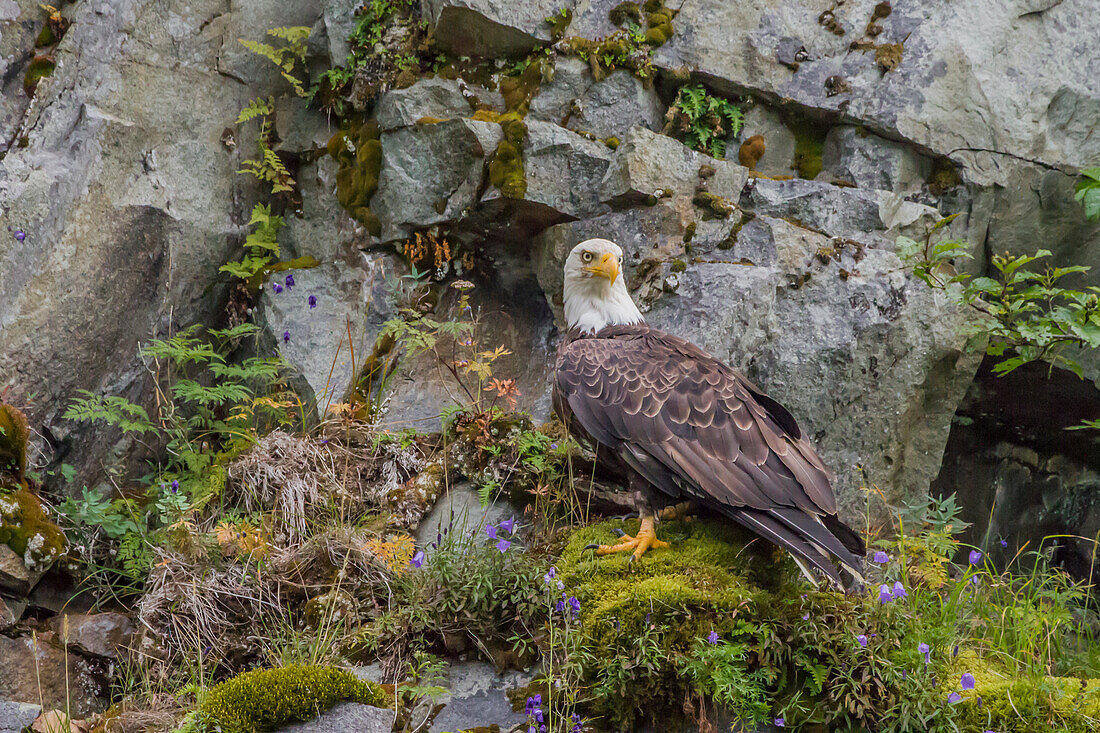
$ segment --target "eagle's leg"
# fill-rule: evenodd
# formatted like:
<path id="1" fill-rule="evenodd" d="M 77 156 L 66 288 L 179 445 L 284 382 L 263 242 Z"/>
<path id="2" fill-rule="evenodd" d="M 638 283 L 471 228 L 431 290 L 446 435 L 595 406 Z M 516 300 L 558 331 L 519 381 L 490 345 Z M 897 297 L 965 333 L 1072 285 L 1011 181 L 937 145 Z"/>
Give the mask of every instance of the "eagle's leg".
<path id="1" fill-rule="evenodd" d="M 594 548 L 597 555 L 606 555 L 615 553 L 633 551 L 632 560 L 638 560 L 649 549 L 658 549 L 670 547 L 669 543 L 657 539 L 655 531 L 655 517 L 651 514 L 643 514 L 639 531 L 635 536 L 623 535 L 619 544 L 615 545 L 599 545 Z"/>
<path id="2" fill-rule="evenodd" d="M 691 501 L 686 501 L 670 506 L 664 508 L 658 512 L 658 518 L 662 521 L 689 520 L 694 518 L 694 514 L 696 510 L 696 505 Z"/>

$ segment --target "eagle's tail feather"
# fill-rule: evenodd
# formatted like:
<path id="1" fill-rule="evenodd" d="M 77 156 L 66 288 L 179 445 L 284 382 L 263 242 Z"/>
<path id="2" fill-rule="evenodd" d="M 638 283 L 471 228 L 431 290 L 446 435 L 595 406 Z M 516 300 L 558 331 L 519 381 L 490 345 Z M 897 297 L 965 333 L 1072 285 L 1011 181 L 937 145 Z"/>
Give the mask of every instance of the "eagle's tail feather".
<path id="1" fill-rule="evenodd" d="M 770 513 L 778 518 L 815 547 L 819 548 L 836 557 L 848 573 L 852 574 L 857 581 L 862 585 L 862 558 L 850 549 L 844 541 L 839 537 L 824 523 L 818 517 L 797 509 L 784 509 L 773 509 Z M 850 529 L 849 534 L 855 534 Z"/>
<path id="2" fill-rule="evenodd" d="M 770 514 L 763 512 L 744 509 L 738 509 L 730 512 L 731 517 L 748 528 L 777 545 L 785 549 L 802 562 L 798 563 L 801 569 L 806 573 L 805 562 L 821 571 L 837 588 L 843 590 L 844 583 L 837 569 L 828 559 L 826 554 Z"/>

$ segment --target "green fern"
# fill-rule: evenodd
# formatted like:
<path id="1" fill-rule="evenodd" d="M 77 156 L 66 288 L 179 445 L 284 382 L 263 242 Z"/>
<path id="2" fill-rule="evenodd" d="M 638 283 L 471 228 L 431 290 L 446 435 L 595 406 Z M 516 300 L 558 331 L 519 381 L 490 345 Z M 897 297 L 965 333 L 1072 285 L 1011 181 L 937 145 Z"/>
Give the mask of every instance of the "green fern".
<path id="1" fill-rule="evenodd" d="M 236 121 L 237 124 L 242 124 L 258 117 L 263 117 L 272 114 L 274 110 L 274 97 L 269 97 L 268 99 L 258 98 L 253 99 L 240 113 Z"/>
<path id="2" fill-rule="evenodd" d="M 65 419 L 87 422 L 103 421 L 112 426 L 120 428 L 124 434 L 143 434 L 157 431 L 144 408 L 122 397 L 112 396 L 103 397 L 86 390 L 78 390 L 85 397 L 75 399 L 63 415 Z"/>
<path id="3" fill-rule="evenodd" d="M 219 269 L 249 282 L 253 285 L 259 285 L 257 281 L 281 255 L 281 250 L 277 240 L 278 233 L 284 225 L 283 217 L 271 214 L 271 207 L 263 204 L 255 204 L 249 223 L 254 229 L 246 236 L 244 257 L 240 261 L 227 263 Z"/>
<path id="4" fill-rule="evenodd" d="M 283 41 L 284 45 L 276 46 L 266 43 L 239 39 L 241 44 L 251 51 L 269 60 L 279 68 L 281 74 L 291 85 L 299 96 L 307 96 L 304 83 L 294 72 L 300 68 L 304 74 L 307 48 L 306 43 L 310 34 L 309 26 L 273 28 L 267 31 L 268 35 Z"/>
<path id="5" fill-rule="evenodd" d="M 741 110 L 729 100 L 709 94 L 702 85 L 681 87 L 670 113 L 669 123 L 664 130 L 683 140 L 688 146 L 717 158 L 724 158 L 727 146 L 726 139 L 740 133 L 743 117 Z"/>

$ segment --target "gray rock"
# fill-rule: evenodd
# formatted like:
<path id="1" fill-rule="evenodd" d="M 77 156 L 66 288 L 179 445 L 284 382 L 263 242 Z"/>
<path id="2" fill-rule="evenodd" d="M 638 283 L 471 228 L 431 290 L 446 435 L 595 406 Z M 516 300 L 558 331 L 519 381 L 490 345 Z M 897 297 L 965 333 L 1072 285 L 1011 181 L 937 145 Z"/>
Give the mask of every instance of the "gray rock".
<path id="1" fill-rule="evenodd" d="M 50 620 L 49 627 L 65 645 L 83 654 L 101 657 L 108 659 L 117 659 L 120 652 L 128 648 L 133 638 L 134 627 L 128 616 L 120 613 L 106 612 L 93 614 L 78 614 L 64 613 Z"/>
<path id="2" fill-rule="evenodd" d="M 355 28 L 357 23 L 355 12 L 362 4 L 359 0 L 326 0 L 323 4 L 323 20 L 328 42 L 328 51 L 332 66 L 344 66 L 350 51 L 348 40 Z"/>
<path id="3" fill-rule="evenodd" d="M 17 607 L 13 601 L 0 598 L 0 632 L 7 631 L 19 621 L 22 614 L 22 608 Z"/>
<path id="4" fill-rule="evenodd" d="M 31 725 L 43 710 L 40 705 L 29 703 L 0 701 L 0 733 L 22 733 L 23 729 Z"/>
<path id="5" fill-rule="evenodd" d="M 5 153 L 17 139 L 24 115 L 32 100 L 24 91 L 24 76 L 26 69 L 33 57 L 35 39 L 41 28 L 43 15 L 38 3 L 33 0 L 0 0 L 0 154 Z"/>
<path id="6" fill-rule="evenodd" d="M 477 539 L 481 540 L 486 524 L 495 525 L 517 515 L 516 509 L 502 500 L 493 501 L 488 506 L 482 507 L 477 491 L 471 484 L 463 482 L 451 486 L 442 496 L 428 515 L 422 520 L 415 533 L 416 543 L 419 548 L 428 548 L 438 541 L 440 537 L 473 535 Z"/>
<path id="7" fill-rule="evenodd" d="M 521 3 L 507 0 L 421 0 L 423 16 L 435 25 L 435 38 L 441 47 L 459 56 L 480 56 L 492 58 L 524 53 L 550 40 L 550 27 L 545 19 L 562 9 L 560 0 L 525 0 Z"/>
<path id="8" fill-rule="evenodd" d="M 796 143 L 795 136 L 783 121 L 780 115 L 771 108 L 762 104 L 754 104 L 745 114 L 738 142 L 729 144 L 729 157 L 735 158 L 741 142 L 756 135 L 762 135 L 765 143 L 765 152 L 758 162 L 756 168 L 759 172 L 772 176 L 795 175 L 793 167 Z"/>
<path id="9" fill-rule="evenodd" d="M 277 100 L 275 106 L 275 132 L 279 141 L 277 146 L 278 150 L 300 153 L 323 149 L 332 135 L 336 132 L 336 126 L 330 118 L 316 109 L 309 107 L 306 99 L 296 96 L 286 96 Z"/>
<path id="10" fill-rule="evenodd" d="M 836 474 L 835 484 L 843 513 L 850 518 L 863 515 L 866 497 L 859 489 L 864 475 L 892 501 L 921 496 L 937 473 L 952 416 L 977 366 L 978 355 L 964 353 L 963 316 L 948 299 L 904 275 L 905 269 L 891 250 L 844 243 L 782 220 L 759 215 L 742 225 L 728 250 L 714 249 L 698 259 L 683 252 L 681 211 L 673 201 L 654 207 L 640 221 L 632 210 L 550 228 L 541 238 L 540 280 L 548 293 L 559 292 L 561 261 L 574 244 L 596 234 L 612 238 L 624 248 L 628 266 L 626 275 L 651 324 L 689 339 L 745 373 L 793 413 Z M 880 241 L 880 230 L 861 232 L 859 240 Z M 681 273 L 670 272 L 669 264 L 678 259 L 686 265 Z M 727 233 L 740 221 L 732 216 L 724 225 Z"/>
<path id="11" fill-rule="evenodd" d="M 756 180 L 741 200 L 742 206 L 762 215 L 787 219 L 830 236 L 857 237 L 864 233 L 879 232 L 892 244 L 899 232 L 922 231 L 942 218 L 934 208 L 905 200 L 897 194 L 839 186 L 816 180 L 793 179 L 785 180 L 772 180 L 761 178 Z"/>
<path id="12" fill-rule="evenodd" d="M 23 559 L 5 544 L 0 544 L 0 587 L 20 597 L 26 596 L 42 577 L 47 568 L 30 570 L 24 563 Z"/>
<path id="13" fill-rule="evenodd" d="M 532 676 L 525 673 L 510 671 L 498 676 L 491 664 L 480 662 L 467 662 L 450 664 L 445 684 L 449 694 L 441 700 L 446 705 L 433 721 L 429 730 L 433 733 L 457 731 L 484 726 L 498 725 L 501 731 L 508 731 L 514 726 L 526 721 L 526 716 L 513 710 L 506 695 L 507 691 L 530 683 Z"/>
<path id="14" fill-rule="evenodd" d="M 362 733 L 390 733 L 394 723 L 395 713 L 390 710 L 352 702 L 343 702 L 335 705 L 312 720 L 281 727 L 277 729 L 280 733 Z"/>
<path id="15" fill-rule="evenodd" d="M 870 133 L 862 132 L 851 126 L 839 126 L 831 129 L 826 137 L 822 158 L 823 169 L 835 178 L 851 181 L 861 188 L 877 189 L 903 194 L 921 191 L 932 171 L 932 160 L 918 153 L 910 146 L 887 140 Z"/>
<path id="16" fill-rule="evenodd" d="M 423 118 L 450 119 L 470 116 L 477 103 L 488 104 L 499 111 L 503 111 L 503 101 L 499 93 L 474 85 L 470 85 L 461 79 L 452 80 L 436 77 L 421 80 L 407 88 L 390 90 L 383 94 L 377 103 L 376 118 L 381 129 L 385 131 L 414 125 Z"/>
<path id="17" fill-rule="evenodd" d="M 108 701 L 106 681 L 98 665 L 77 654 L 68 654 L 47 642 L 45 635 L 39 635 L 36 640 L 30 637 L 11 638 L 0 636 L 0 688 L 5 699 L 10 701 L 41 704 L 47 709 L 69 710 L 74 719 L 80 719 L 105 709 Z"/>
<path id="18" fill-rule="evenodd" d="M 302 163 L 296 176 L 302 199 L 301 208 L 296 211 L 287 210 L 284 214 L 284 227 L 278 235 L 283 259 L 311 256 L 323 263 L 339 260 L 353 263 L 359 261 L 359 250 L 368 237 L 362 226 L 350 218 L 335 197 L 338 163 L 329 156 L 323 156 L 315 161 Z"/>
<path id="19" fill-rule="evenodd" d="M 263 289 L 260 319 L 280 355 L 290 366 L 299 379 L 298 389 L 308 407 L 322 417 L 328 405 L 341 402 L 346 398 L 356 371 L 370 353 L 383 324 L 394 312 L 387 280 L 395 276 L 393 259 L 385 255 L 359 255 L 357 266 L 352 267 L 342 262 L 332 262 L 313 268 L 293 271 L 295 286 L 276 294 L 270 284 Z M 316 308 L 309 308 L 308 299 L 311 295 L 317 298 Z M 279 273 L 275 279 L 281 282 L 285 274 Z"/>
<path id="20" fill-rule="evenodd" d="M 644 203 L 652 196 L 665 196 L 672 194 L 691 197 L 700 178 L 699 171 L 704 164 L 716 170 L 708 182 L 708 191 L 736 201 L 748 177 L 748 170 L 734 162 L 715 159 L 691 149 L 674 139 L 641 127 L 633 127 L 616 150 L 606 175 L 600 185 L 601 200 L 616 205 Z"/>
<path id="21" fill-rule="evenodd" d="M 475 202 L 485 174 L 486 160 L 494 151 L 502 136 L 500 126 L 494 123 L 463 119 L 400 128 L 382 134 L 383 161 L 378 190 L 372 200 L 372 209 L 382 222 L 382 241 L 405 239 L 413 229 L 461 219 Z"/>
<path id="22" fill-rule="evenodd" d="M 590 140 L 554 124 L 532 120 L 527 120 L 528 133 L 523 152 L 527 189 L 523 201 L 515 204 L 520 210 L 518 216 L 528 221 L 549 223 L 566 219 L 582 218 L 593 215 L 601 208 L 599 186 L 612 157 L 612 152 L 605 144 Z M 491 186 L 482 201 L 501 201 L 501 193 Z"/>
<path id="23" fill-rule="evenodd" d="M 595 81 L 588 64 L 578 58 L 567 56 L 558 58 L 551 81 L 543 84 L 531 104 L 529 118 L 563 125 L 573 130 L 589 133 L 598 138 L 624 137 L 631 126 L 637 125 L 653 130 L 659 129 L 663 122 L 663 107 L 655 89 L 647 86 L 627 71 L 617 70 L 600 82 Z"/>

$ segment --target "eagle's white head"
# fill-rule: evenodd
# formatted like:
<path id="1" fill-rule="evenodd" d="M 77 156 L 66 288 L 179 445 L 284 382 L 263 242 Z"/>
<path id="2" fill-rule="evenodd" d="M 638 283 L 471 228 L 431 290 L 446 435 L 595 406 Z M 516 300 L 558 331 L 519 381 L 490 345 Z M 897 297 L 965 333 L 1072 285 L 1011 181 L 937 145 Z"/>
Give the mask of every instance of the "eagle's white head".
<path id="1" fill-rule="evenodd" d="M 623 251 L 617 244 L 608 240 L 596 238 L 583 241 L 574 248 L 566 259 L 564 267 L 564 312 L 568 326 L 591 334 L 609 325 L 631 325 L 643 322 L 643 317 L 629 295 L 621 270 Z"/>

